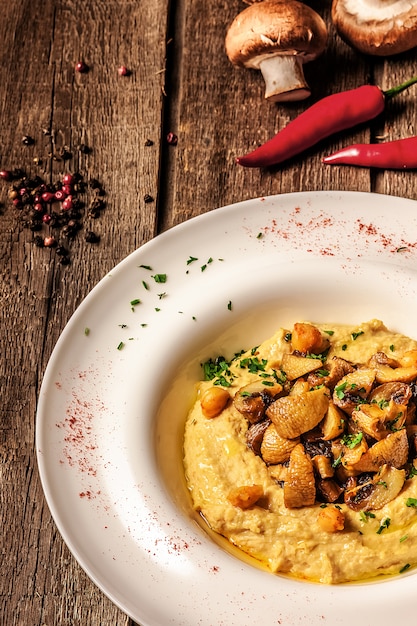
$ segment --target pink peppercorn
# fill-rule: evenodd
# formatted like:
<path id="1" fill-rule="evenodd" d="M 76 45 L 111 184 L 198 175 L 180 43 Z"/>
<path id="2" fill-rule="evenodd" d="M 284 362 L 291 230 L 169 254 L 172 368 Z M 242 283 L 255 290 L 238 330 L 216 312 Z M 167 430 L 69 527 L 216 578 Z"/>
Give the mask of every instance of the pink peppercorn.
<path id="1" fill-rule="evenodd" d="M 62 203 L 62 210 L 66 211 L 72 209 L 73 207 L 73 199 L 71 195 L 70 195 L 66 197 Z"/>
<path id="2" fill-rule="evenodd" d="M 118 72 L 120 76 L 129 76 L 131 73 L 129 69 L 125 66 L 121 66 L 118 68 Z"/>
<path id="3" fill-rule="evenodd" d="M 54 237 L 50 236 L 51 237 L 45 237 L 44 240 L 44 246 L 47 247 L 53 247 L 57 245 L 57 241 L 56 240 Z"/>
<path id="4" fill-rule="evenodd" d="M 177 145 L 178 141 L 178 139 L 177 135 L 172 132 L 169 132 L 167 135 L 166 139 L 168 144 L 173 145 Z"/>
<path id="5" fill-rule="evenodd" d="M 72 185 L 73 181 L 74 183 L 74 178 L 72 174 L 68 173 L 63 176 L 62 181 L 64 185 Z"/>
<path id="6" fill-rule="evenodd" d="M 75 70 L 80 73 L 87 73 L 89 69 L 89 68 L 85 62 L 83 61 L 78 61 L 75 66 Z"/>
<path id="7" fill-rule="evenodd" d="M 66 196 L 71 194 L 72 193 L 72 189 L 71 185 L 67 184 L 63 184 L 65 185 L 62 185 L 62 191 Z"/>
<path id="8" fill-rule="evenodd" d="M 65 193 L 63 189 L 59 189 L 61 190 L 57 190 L 54 195 L 55 196 L 55 200 L 60 201 L 64 200 L 68 194 Z"/>
<path id="9" fill-rule="evenodd" d="M 51 192 L 47 191 L 43 193 L 42 194 L 42 200 L 43 200 L 48 203 L 53 202 L 55 199 L 55 194 Z"/>
<path id="10" fill-rule="evenodd" d="M 36 203 L 35 203 L 33 207 L 36 212 L 41 213 L 44 211 L 44 205 L 42 203 L 38 202 Z"/>
<path id="11" fill-rule="evenodd" d="M 10 181 L 12 178 L 12 172 L 8 170 L 1 170 L 0 173 L 0 178 L 6 181 Z"/>
<path id="12" fill-rule="evenodd" d="M 50 214 L 46 213 L 42 216 L 42 219 L 43 223 L 48 224 L 51 220 L 52 218 Z"/>

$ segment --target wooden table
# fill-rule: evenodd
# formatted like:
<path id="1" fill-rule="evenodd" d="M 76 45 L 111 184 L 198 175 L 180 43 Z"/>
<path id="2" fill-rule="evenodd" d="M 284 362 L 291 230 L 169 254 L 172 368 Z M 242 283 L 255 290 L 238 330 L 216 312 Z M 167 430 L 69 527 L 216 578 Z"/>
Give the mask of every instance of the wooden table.
<path id="1" fill-rule="evenodd" d="M 0 180 L 1 290 L 1 520 L 2 563 L 0 621 L 8 626 L 125 625 L 133 623 L 94 586 L 70 554 L 57 531 L 46 504 L 37 471 L 34 440 L 37 399 L 44 371 L 56 341 L 68 320 L 88 292 L 117 262 L 155 235 L 179 223 L 220 206 L 261 195 L 322 189 L 370 191 L 417 199 L 416 172 L 324 167 L 320 158 L 347 143 L 396 138 L 417 134 L 417 86 L 390 103 L 386 113 L 374 122 L 332 138 L 282 166 L 268 171 L 244 169 L 233 162 L 235 157 L 266 140 L 316 100 L 331 93 L 373 82 L 386 89 L 413 75 L 417 61 L 417 49 L 394 58 L 366 58 L 341 42 L 330 21 L 330 0 L 309 3 L 321 13 L 330 28 L 326 53 L 305 69 L 313 92 L 309 102 L 278 105 L 264 101 L 262 77 L 255 71 L 233 69 L 224 52 L 226 26 L 245 5 L 239 0 L 176 0 L 2 0 L 0 27 L 0 169 L 24 169 L 31 178 L 37 175 L 47 182 L 56 182 L 67 172 L 80 172 L 88 184 L 83 196 L 86 201 L 82 228 L 67 241 L 61 229 L 56 231 L 59 245 L 68 248 L 70 263 L 65 264 L 55 248 L 36 246 L 34 240 L 49 233 L 50 225 L 37 232 L 26 226 L 22 210 L 13 205 L 9 196 L 11 182 Z M 94 218 L 88 208 L 97 197 L 106 203 Z M 85 235 L 91 230 L 100 236 L 100 243 L 87 243 Z M 85 73 L 74 71 L 77 61 L 84 61 L 90 69 Z M 91 179 L 98 179 L 104 194 L 90 186 Z M 168 132 L 177 135 L 177 144 L 167 142 Z M 131 71 L 124 77 L 118 73 L 121 65 Z"/>

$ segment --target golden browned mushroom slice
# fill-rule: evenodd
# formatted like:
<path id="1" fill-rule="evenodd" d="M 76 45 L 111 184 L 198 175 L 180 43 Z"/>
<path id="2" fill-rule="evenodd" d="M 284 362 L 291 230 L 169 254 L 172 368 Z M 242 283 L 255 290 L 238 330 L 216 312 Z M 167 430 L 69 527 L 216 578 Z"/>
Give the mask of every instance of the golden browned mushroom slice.
<path id="1" fill-rule="evenodd" d="M 369 404 L 360 405 L 357 409 L 352 412 L 352 420 L 358 430 L 365 433 L 378 441 L 384 438 L 395 430 L 401 429 L 405 422 L 407 415 L 407 407 L 404 405 L 400 405 L 390 400 L 387 405 Z"/>
<path id="2" fill-rule="evenodd" d="M 267 408 L 266 415 L 274 424 L 278 433 L 285 439 L 294 439 L 317 426 L 324 416 L 327 410 L 329 403 L 329 399 L 326 394 L 327 390 L 324 387 L 292 396 L 280 397 Z"/>
<path id="3" fill-rule="evenodd" d="M 366 481 L 359 483 L 353 478 L 353 486 L 346 489 L 345 494 L 345 503 L 352 509 L 357 511 L 376 510 L 380 509 L 397 497 L 403 487 L 405 480 L 405 470 L 398 469 L 384 464 L 377 473 L 372 477 L 370 475 Z"/>
<path id="4" fill-rule="evenodd" d="M 282 390 L 282 386 L 277 383 L 270 386 L 266 385 L 264 380 L 259 380 L 244 386 L 237 391 L 233 400 L 234 407 L 251 423 L 256 423 L 264 418 L 266 409 L 274 399 L 274 398 L 280 394 Z"/>
<path id="5" fill-rule="evenodd" d="M 397 362 L 391 362 L 390 360 L 384 359 L 384 353 L 378 353 L 372 357 L 371 362 L 376 371 L 376 380 L 378 383 L 401 382 L 410 382 L 417 378 L 417 350 L 413 350 L 404 353 L 403 357 L 399 361 L 399 366 L 397 366 Z"/>
<path id="6" fill-rule="evenodd" d="M 380 56 L 388 56 L 403 52 L 417 46 L 417 0 L 333 0 L 332 7 L 332 19 L 337 30 L 342 39 L 362 53 Z"/>
<path id="7" fill-rule="evenodd" d="M 329 441 L 342 435 L 345 429 L 347 419 L 345 414 L 336 406 L 332 400 L 330 400 L 328 409 L 320 426 L 324 440 Z"/>
<path id="8" fill-rule="evenodd" d="M 324 370 L 327 370 L 328 374 L 326 375 L 319 375 L 313 372 L 307 379 L 311 386 L 315 386 L 322 384 L 333 390 L 334 386 L 347 374 L 353 372 L 355 368 L 346 360 L 336 356 L 334 356 L 331 360 L 324 362 L 326 363 L 322 366 Z"/>
<path id="9" fill-rule="evenodd" d="M 270 424 L 264 433 L 260 450 L 261 455 L 265 463 L 270 464 L 280 464 L 289 460 L 291 452 L 299 442 L 299 438 L 290 440 L 284 438 L 279 435 L 274 425 Z"/>
<path id="10" fill-rule="evenodd" d="M 283 355 L 281 367 L 285 374 L 287 379 L 291 381 L 306 375 L 322 367 L 322 362 L 316 358 L 311 358 L 287 353 Z"/>
<path id="11" fill-rule="evenodd" d="M 354 466 L 357 471 L 364 472 L 369 472 L 378 471 L 382 466 L 386 464 L 399 469 L 404 466 L 407 461 L 408 455 L 409 447 L 406 429 L 402 429 L 389 435 L 369 448 Z"/>
<path id="12" fill-rule="evenodd" d="M 343 491 L 342 487 L 334 480 L 330 478 L 324 479 L 318 479 L 316 483 L 317 491 L 321 499 L 325 502 L 331 503 L 336 502 L 341 495 Z"/>
<path id="13" fill-rule="evenodd" d="M 351 414 L 358 404 L 366 399 L 374 383 L 376 374 L 374 369 L 365 368 L 356 370 L 348 374 L 341 379 L 334 388 L 333 397 L 333 403 L 344 411 Z"/>
<path id="14" fill-rule="evenodd" d="M 379 385 L 369 394 L 369 401 L 383 406 L 391 400 L 400 405 L 406 405 L 413 395 L 409 384 L 395 381 L 393 382 Z"/>
<path id="15" fill-rule="evenodd" d="M 322 18 L 312 9 L 303 3 L 293 0 L 265 0 L 251 4 L 241 12 L 229 26 L 225 41 L 226 52 L 231 62 L 236 66 L 260 70 L 265 80 L 265 98 L 275 102 L 301 100 L 309 96 L 311 92 L 304 76 L 303 64 L 314 59 L 324 51 L 327 41 L 327 28 Z"/>
<path id="16" fill-rule="evenodd" d="M 314 473 L 312 461 L 306 454 L 302 444 L 298 444 L 291 452 L 287 475 L 284 485 L 284 503 L 287 508 L 299 508 L 313 505 L 315 501 L 316 491 Z"/>

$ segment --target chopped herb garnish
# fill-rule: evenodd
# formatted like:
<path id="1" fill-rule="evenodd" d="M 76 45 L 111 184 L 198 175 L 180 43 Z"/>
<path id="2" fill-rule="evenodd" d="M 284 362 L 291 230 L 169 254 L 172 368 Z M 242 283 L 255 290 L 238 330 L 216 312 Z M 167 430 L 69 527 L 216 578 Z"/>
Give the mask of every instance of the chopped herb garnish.
<path id="1" fill-rule="evenodd" d="M 206 264 L 205 264 L 201 266 L 201 271 L 204 272 L 206 270 L 207 266 Z"/>
<path id="2" fill-rule="evenodd" d="M 87 336 L 90 334 L 90 330 L 87 326 L 84 330 L 84 335 Z"/>
<path id="3" fill-rule="evenodd" d="M 417 469 L 413 466 L 415 465 L 411 465 L 410 470 L 409 468 L 408 478 L 412 478 L 416 476 L 417 476 Z"/>
<path id="4" fill-rule="evenodd" d="M 227 305 L 228 310 L 231 311 L 232 309 L 232 303 L 230 300 Z"/>
<path id="5" fill-rule="evenodd" d="M 149 288 L 148 284 L 144 281 L 142 281 L 142 283 L 143 287 L 147 290 L 149 290 Z"/>
<path id="6" fill-rule="evenodd" d="M 376 534 L 381 534 L 383 531 L 389 527 L 391 522 L 390 518 L 386 518 L 386 519 L 382 521 L 380 526 L 376 532 L 378 533 Z"/>
<path id="7" fill-rule="evenodd" d="M 167 275 L 165 274 L 155 274 L 155 275 L 151 277 L 154 279 L 156 283 L 166 283 L 167 279 Z"/>
<path id="8" fill-rule="evenodd" d="M 125 345 L 123 341 L 121 341 L 118 345 L 117 347 L 117 351 L 118 349 L 119 351 L 123 349 L 124 345 Z"/>
<path id="9" fill-rule="evenodd" d="M 406 506 L 409 507 L 417 507 L 417 500 L 416 498 L 409 497 L 406 501 Z"/>
<path id="10" fill-rule="evenodd" d="M 409 249 L 405 246 L 404 246 L 397 248 L 396 252 L 398 253 L 401 252 L 406 251 Z"/>
<path id="11" fill-rule="evenodd" d="M 352 339 L 355 340 L 360 336 L 364 334 L 364 331 L 359 331 L 357 332 L 353 332 L 351 335 Z"/>
<path id="12" fill-rule="evenodd" d="M 119 324 L 119 327 L 122 328 L 127 328 L 127 325 L 125 324 Z"/>
<path id="13" fill-rule="evenodd" d="M 360 432 L 356 434 L 348 434 L 343 436 L 341 440 L 344 445 L 349 448 L 352 449 L 359 445 L 363 438 L 363 434 L 364 433 Z"/>
<path id="14" fill-rule="evenodd" d="M 162 299 L 168 295 L 166 294 L 168 293 L 165 292 L 157 294 L 159 299 Z"/>
<path id="15" fill-rule="evenodd" d="M 334 468 L 336 468 L 341 464 L 342 460 L 342 453 L 340 453 L 338 457 L 333 461 L 332 466 Z"/>
<path id="16" fill-rule="evenodd" d="M 360 513 L 360 517 L 361 521 L 367 523 L 369 519 L 371 519 L 375 518 L 375 514 L 369 511 L 361 511 Z"/>
<path id="17" fill-rule="evenodd" d="M 408 535 L 403 535 L 405 536 L 401 537 L 399 541 L 401 542 L 399 543 L 401 543 L 407 540 L 408 539 Z"/>
<path id="18" fill-rule="evenodd" d="M 198 258 L 196 257 L 190 256 L 187 261 L 186 264 L 189 265 L 194 262 L 198 260 Z"/>
<path id="19" fill-rule="evenodd" d="M 251 358 L 247 357 L 239 361 L 239 365 L 241 369 L 247 368 L 251 373 L 255 373 L 264 372 L 268 362 L 265 358 L 260 361 L 257 357 Z"/>
<path id="20" fill-rule="evenodd" d="M 141 302 L 141 300 L 136 298 L 137 299 L 134 299 L 130 301 L 130 305 L 134 307 L 135 306 L 140 304 Z"/>
<path id="21" fill-rule="evenodd" d="M 408 563 L 404 565 L 399 571 L 400 574 L 405 572 L 406 571 L 411 567 L 410 563 Z"/>
<path id="22" fill-rule="evenodd" d="M 324 333 L 329 334 L 327 335 L 331 336 L 335 333 L 334 332 L 333 330 L 324 330 Z"/>
<path id="23" fill-rule="evenodd" d="M 147 270 L 152 271 L 152 267 L 148 265 L 140 265 L 139 267 Z"/>
<path id="24" fill-rule="evenodd" d="M 287 342 L 290 342 L 292 338 L 292 334 L 291 332 L 287 332 L 284 336 L 284 340 Z"/>
<path id="25" fill-rule="evenodd" d="M 335 391 L 336 395 L 339 399 L 343 399 L 345 395 L 346 385 L 347 387 L 347 382 L 345 382 L 340 385 L 336 387 L 335 386 Z"/>
<path id="26" fill-rule="evenodd" d="M 257 239 L 261 239 L 263 237 L 263 233 L 261 232 L 259 232 L 257 236 Z"/>
<path id="27" fill-rule="evenodd" d="M 342 346 L 342 350 L 345 351 L 346 351 L 348 346 L 346 345 L 348 344 L 343 344 Z"/>

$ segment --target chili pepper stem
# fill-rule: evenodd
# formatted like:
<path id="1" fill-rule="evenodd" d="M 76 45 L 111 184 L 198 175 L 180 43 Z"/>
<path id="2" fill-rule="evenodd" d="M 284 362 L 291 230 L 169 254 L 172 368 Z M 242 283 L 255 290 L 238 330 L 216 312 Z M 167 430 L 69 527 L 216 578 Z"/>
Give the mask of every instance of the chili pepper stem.
<path id="1" fill-rule="evenodd" d="M 386 98 L 390 98 L 394 97 L 398 94 L 405 90 L 409 87 L 416 83 L 417 83 L 417 76 L 415 76 L 400 84 L 387 90 L 383 91 L 383 93 Z"/>

